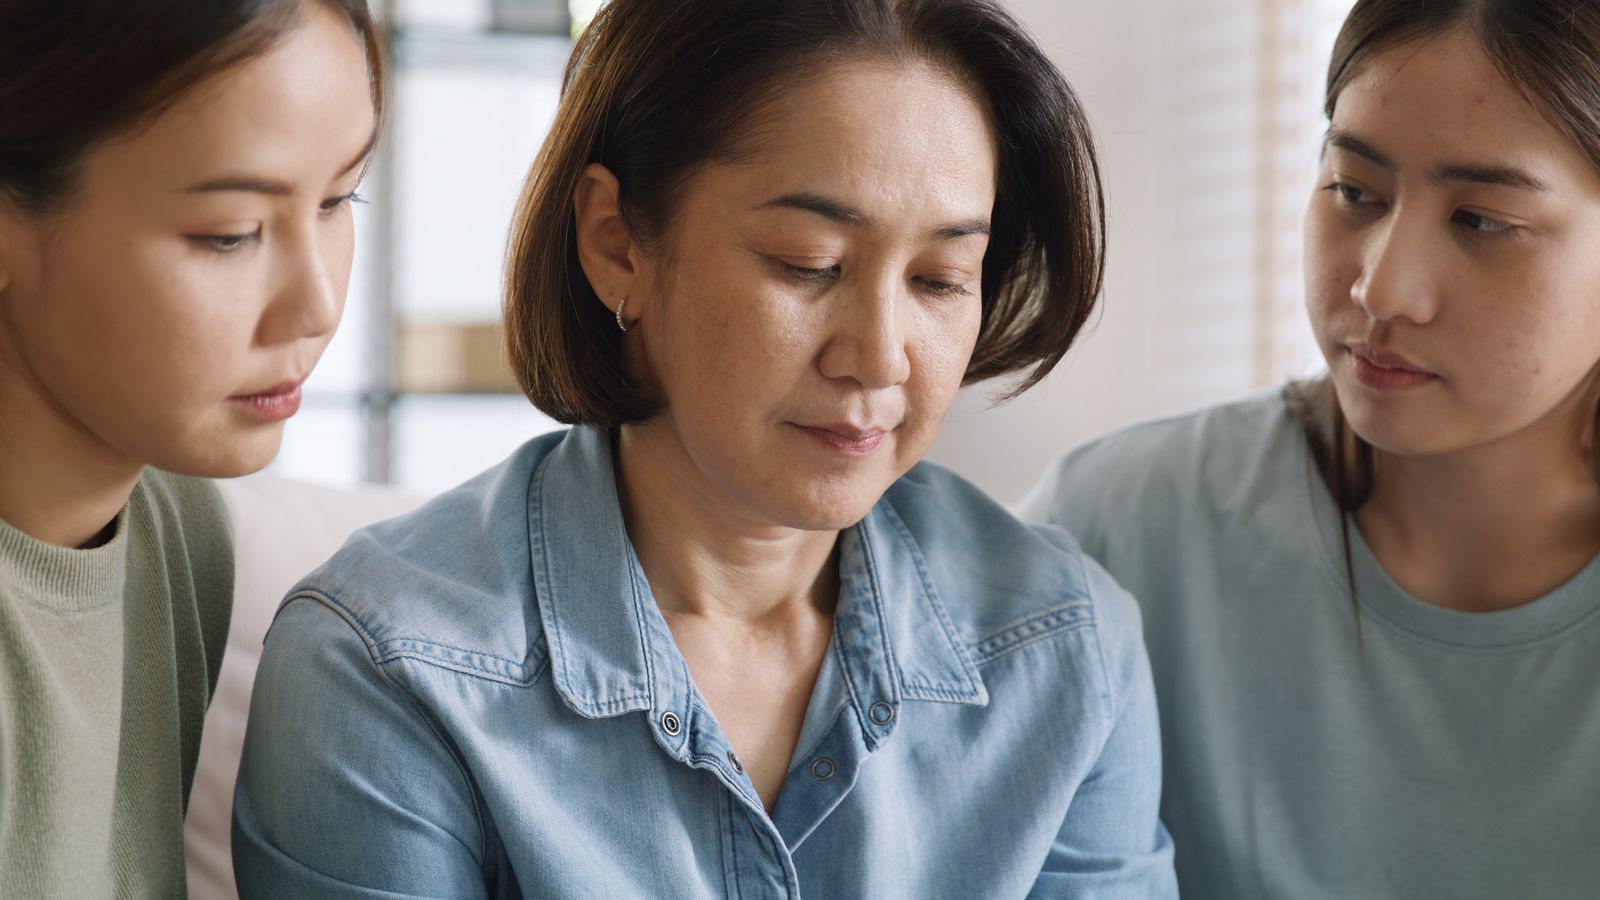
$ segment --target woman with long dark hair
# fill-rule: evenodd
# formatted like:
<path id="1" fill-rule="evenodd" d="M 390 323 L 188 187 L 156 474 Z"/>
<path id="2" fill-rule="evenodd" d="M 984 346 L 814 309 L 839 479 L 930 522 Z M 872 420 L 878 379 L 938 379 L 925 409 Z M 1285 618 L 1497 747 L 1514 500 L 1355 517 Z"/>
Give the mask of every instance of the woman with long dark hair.
<path id="1" fill-rule="evenodd" d="M 1175 837 L 1181 886 L 1187 896 L 1241 898 L 1589 898 L 1600 892 L 1600 702 L 1600 447 L 1600 5 L 1590 0 L 1360 0 L 1344 23 L 1329 70 L 1326 99 L 1329 126 L 1305 228 L 1306 304 L 1329 370 L 1327 377 L 1253 399 L 1130 429 L 1068 454 L 1026 505 L 1028 513 L 1066 525 L 1141 600 L 1162 712 L 1166 779 L 1163 814 Z"/>
<path id="2" fill-rule="evenodd" d="M 1033 41 L 989 0 L 612 0 L 576 44 L 554 126 L 528 180 L 514 226 L 506 309 L 512 361 L 534 403 L 575 428 L 529 442 L 504 463 L 407 517 L 364 530 L 292 592 L 265 641 L 235 804 L 234 865 L 245 897 L 1171 897 L 1170 846 L 1158 822 L 1155 712 L 1134 604 L 1057 529 L 1025 526 L 956 476 L 921 461 L 960 385 L 1013 372 L 1032 383 L 1060 360 L 1097 300 L 1102 269 L 1100 185 L 1088 129 L 1075 96 Z"/>
<path id="3" fill-rule="evenodd" d="M 147 0 L 135 3 L 11 0 L 0 4 L 0 894 L 18 898 L 171 897 L 184 895 L 182 823 L 205 711 L 219 669 L 231 608 L 233 560 L 226 514 L 209 477 L 237 476 L 266 466 L 341 313 L 353 250 L 349 204 L 375 135 L 379 45 L 364 3 L 354 0 Z"/>

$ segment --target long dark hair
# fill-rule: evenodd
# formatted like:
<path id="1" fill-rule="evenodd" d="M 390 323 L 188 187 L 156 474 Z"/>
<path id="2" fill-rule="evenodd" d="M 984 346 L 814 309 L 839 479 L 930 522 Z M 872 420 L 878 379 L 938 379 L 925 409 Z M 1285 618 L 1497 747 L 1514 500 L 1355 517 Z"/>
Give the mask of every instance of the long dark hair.
<path id="1" fill-rule="evenodd" d="M 1399 45 L 1462 31 L 1475 37 L 1500 74 L 1600 170 L 1600 4 L 1590 0 L 1358 0 L 1346 19 L 1335 43 L 1327 75 L 1324 111 L 1331 122 L 1340 94 L 1372 58 Z M 1353 603 L 1356 599 L 1350 534 L 1352 515 L 1372 496 L 1374 473 L 1373 448 L 1350 428 L 1342 414 L 1330 380 L 1326 377 L 1290 387 L 1290 406 L 1305 429 L 1323 477 L 1341 513 L 1345 565 Z"/>
<path id="2" fill-rule="evenodd" d="M 522 388 L 539 408 L 563 423 L 611 426 L 648 419 L 659 403 L 631 380 L 623 364 L 620 334 L 578 265 L 572 195 L 585 165 L 602 162 L 620 181 L 622 212 L 631 233 L 646 246 L 669 226 L 684 177 L 698 163 L 738 154 L 767 97 L 830 64 L 863 57 L 925 60 L 961 78 L 986 107 L 998 140 L 997 194 L 982 275 L 982 322 L 965 383 L 1022 372 L 1012 396 L 1043 378 L 1065 353 L 1098 302 L 1103 275 L 1105 229 L 1101 182 L 1089 126 L 1076 95 L 1041 50 L 996 0 L 612 0 L 589 26 L 572 53 L 555 122 L 526 182 L 513 224 L 505 310 L 510 358 Z"/>
<path id="3" fill-rule="evenodd" d="M 201 81 L 261 54 L 296 26 L 306 3 L 324 3 L 347 13 L 366 45 L 376 108 L 383 111 L 383 41 L 364 0 L 0 0 L 0 190 L 27 212 L 48 213 L 71 196 L 79 164 L 89 149 L 156 117 Z"/>

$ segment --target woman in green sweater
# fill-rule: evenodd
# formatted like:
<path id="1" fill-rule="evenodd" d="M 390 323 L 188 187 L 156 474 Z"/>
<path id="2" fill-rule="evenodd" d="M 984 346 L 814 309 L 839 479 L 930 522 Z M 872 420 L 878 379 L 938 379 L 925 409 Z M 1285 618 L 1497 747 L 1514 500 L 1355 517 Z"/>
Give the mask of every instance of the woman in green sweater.
<path id="1" fill-rule="evenodd" d="M 240 476 L 266 465 L 342 312 L 353 248 L 350 205 L 377 130 L 378 43 L 364 0 L 144 0 L 138 3 L 14 0 L 0 5 L 0 892 L 9 897 L 174 897 L 185 891 L 181 828 L 205 710 L 220 664 L 231 606 L 232 560 L 227 520 L 215 488 L 198 478 Z"/>

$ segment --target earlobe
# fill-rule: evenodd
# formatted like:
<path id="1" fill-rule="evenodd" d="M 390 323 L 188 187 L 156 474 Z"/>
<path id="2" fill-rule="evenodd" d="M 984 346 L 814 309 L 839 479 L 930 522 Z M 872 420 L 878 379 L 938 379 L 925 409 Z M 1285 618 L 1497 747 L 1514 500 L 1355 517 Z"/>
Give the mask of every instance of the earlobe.
<path id="1" fill-rule="evenodd" d="M 620 182 L 603 164 L 591 163 L 581 173 L 573 198 L 579 261 L 592 288 L 613 315 L 618 315 L 619 300 L 629 298 L 627 319 L 637 319 L 642 312 L 635 288 L 637 270 L 634 261 L 634 243 L 620 212 Z"/>

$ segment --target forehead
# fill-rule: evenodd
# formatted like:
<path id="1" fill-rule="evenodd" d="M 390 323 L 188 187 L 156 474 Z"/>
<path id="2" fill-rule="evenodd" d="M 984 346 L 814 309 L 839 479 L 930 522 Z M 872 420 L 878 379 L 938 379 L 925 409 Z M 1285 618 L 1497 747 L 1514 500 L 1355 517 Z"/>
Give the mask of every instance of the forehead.
<path id="1" fill-rule="evenodd" d="M 1339 95 L 1334 111 L 1333 125 L 1376 145 L 1397 158 L 1410 155 L 1412 163 L 1421 164 L 1447 159 L 1451 162 L 1496 159 L 1545 170 L 1574 169 L 1568 174 L 1592 174 L 1590 165 L 1572 140 L 1551 124 L 1501 72 L 1476 39 L 1460 31 L 1447 35 L 1399 45 L 1372 56 Z"/>
<path id="2" fill-rule="evenodd" d="M 996 141 L 986 113 L 971 89 L 937 68 L 917 62 L 903 64 L 871 61 L 838 64 L 777 93 L 763 106 L 737 163 L 721 168 L 751 196 L 815 189 L 825 190 L 882 215 L 928 206 L 960 206 L 962 212 L 987 215 L 996 188 Z"/>
<path id="3" fill-rule="evenodd" d="M 300 21 L 264 52 L 197 85 L 145 126 L 97 148 L 90 156 L 88 169 L 100 168 L 112 175 L 137 179 L 150 189 L 171 190 L 209 176 L 239 171 L 289 181 L 328 178 L 364 146 L 376 122 L 364 45 L 349 18 L 322 3 L 304 4 Z"/>

